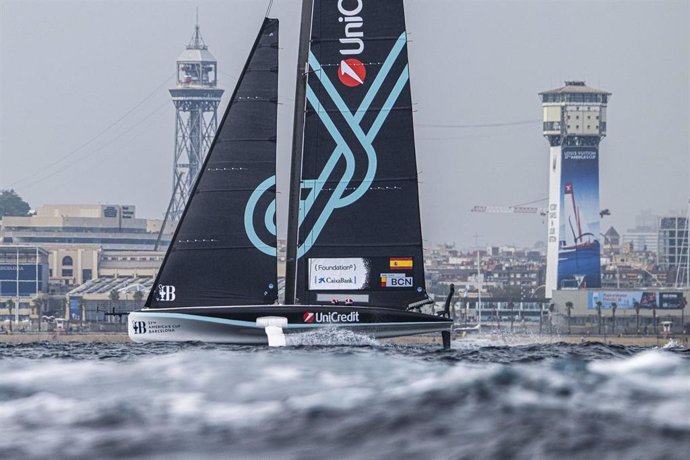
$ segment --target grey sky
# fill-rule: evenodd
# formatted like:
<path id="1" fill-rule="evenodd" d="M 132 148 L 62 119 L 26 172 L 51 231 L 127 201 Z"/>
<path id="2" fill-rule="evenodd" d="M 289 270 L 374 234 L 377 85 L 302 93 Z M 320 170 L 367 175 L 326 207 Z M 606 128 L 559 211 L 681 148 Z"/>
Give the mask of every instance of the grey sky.
<path id="1" fill-rule="evenodd" d="M 565 79 L 579 79 L 613 93 L 608 112 L 608 136 L 601 145 L 601 205 L 613 213 L 602 222 L 602 230 L 613 224 L 621 231 L 633 225 L 635 213 L 644 208 L 660 212 L 685 209 L 690 190 L 689 10 L 687 1 L 511 1 L 407 0 L 406 6 L 411 72 L 424 235 L 429 241 L 473 245 L 477 233 L 479 244 L 532 244 L 545 236 L 545 226 L 540 217 L 470 214 L 472 204 L 514 205 L 547 197 L 548 145 L 540 134 L 540 91 L 561 86 Z M 219 63 L 220 85 L 230 94 L 257 32 L 268 1 L 248 0 L 204 1 L 0 1 L 0 188 L 13 187 L 35 207 L 49 203 L 135 203 L 141 217 L 161 217 L 171 194 L 174 112 L 167 89 L 173 85 L 175 61 L 193 33 L 194 8 L 198 5 L 203 37 Z M 281 61 L 279 123 L 279 190 L 286 183 L 291 131 L 299 4 L 298 0 L 275 0 L 271 15 L 281 20 Z M 484 125 L 523 122 L 502 127 L 442 127 L 437 125 Z M 122 117 L 121 121 L 81 149 L 77 149 Z"/>

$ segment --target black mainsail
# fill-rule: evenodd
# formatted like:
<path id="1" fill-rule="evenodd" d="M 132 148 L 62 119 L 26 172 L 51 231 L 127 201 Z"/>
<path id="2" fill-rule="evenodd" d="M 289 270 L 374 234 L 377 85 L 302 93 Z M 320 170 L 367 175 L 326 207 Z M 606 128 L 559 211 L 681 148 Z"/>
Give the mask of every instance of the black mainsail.
<path id="1" fill-rule="evenodd" d="M 286 284 L 295 283 L 298 303 L 315 304 L 351 299 L 355 304 L 402 308 L 426 298 L 409 75 L 404 14 L 402 0 L 379 1 L 353 0 L 315 0 L 313 4 L 306 88 L 306 108 L 302 151 L 301 164 L 301 195 L 291 201 L 291 226 L 299 219 L 298 241 L 292 241 L 297 256 L 295 280 L 287 279 Z"/>
<path id="2" fill-rule="evenodd" d="M 146 304 L 146 308 L 272 304 L 277 298 L 277 276 L 275 210 L 275 181 L 278 84 L 278 20 L 266 18 L 263 23 L 200 172 Z"/>

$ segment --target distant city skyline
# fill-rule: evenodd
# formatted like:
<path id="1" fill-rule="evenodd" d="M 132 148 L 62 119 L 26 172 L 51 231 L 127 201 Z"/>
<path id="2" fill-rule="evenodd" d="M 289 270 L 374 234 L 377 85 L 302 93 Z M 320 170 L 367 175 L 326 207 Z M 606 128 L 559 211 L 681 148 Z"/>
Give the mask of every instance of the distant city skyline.
<path id="1" fill-rule="evenodd" d="M 539 92 L 561 86 L 564 80 L 580 79 L 614 94 L 609 104 L 608 136 L 601 144 L 601 207 L 612 211 L 601 223 L 602 232 L 613 226 L 622 233 L 635 226 L 635 217 L 646 208 L 657 215 L 685 214 L 690 193 L 690 147 L 687 128 L 690 124 L 688 5 L 686 1 L 634 2 L 410 0 L 406 3 L 411 75 L 424 238 L 431 243 L 455 242 L 462 247 L 513 244 L 529 248 L 547 237 L 543 217 L 470 213 L 472 205 L 546 205 L 548 143 L 542 137 Z M 249 0 L 185 2 L 0 1 L 0 189 L 13 188 L 35 208 L 45 204 L 72 203 L 134 204 L 141 217 L 162 218 L 172 191 L 174 108 L 167 90 L 174 86 L 175 60 L 193 33 L 195 6 L 199 6 L 201 33 L 219 63 L 219 86 L 227 90 L 220 109 L 226 105 L 268 3 Z M 279 124 L 279 209 L 286 204 L 287 168 L 290 154 L 296 54 L 300 1 L 275 1 L 270 15 L 281 19 L 281 52 Z M 279 213 L 279 227 L 286 215 Z"/>

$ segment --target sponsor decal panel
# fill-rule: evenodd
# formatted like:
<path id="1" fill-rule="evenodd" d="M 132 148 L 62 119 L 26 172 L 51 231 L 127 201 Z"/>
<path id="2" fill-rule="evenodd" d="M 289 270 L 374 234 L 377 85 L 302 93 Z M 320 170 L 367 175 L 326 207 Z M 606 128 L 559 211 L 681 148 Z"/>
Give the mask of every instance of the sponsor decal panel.
<path id="1" fill-rule="evenodd" d="M 659 294 L 659 306 L 662 308 L 683 308 L 683 296 L 682 292 L 663 292 Z"/>
<path id="2" fill-rule="evenodd" d="M 180 329 L 181 325 L 177 323 L 163 323 L 154 320 L 142 321 L 133 321 L 131 325 L 134 335 L 151 334 L 158 334 L 173 333 Z"/>
<path id="3" fill-rule="evenodd" d="M 643 291 L 596 291 L 588 293 L 588 309 L 592 310 L 597 308 L 597 302 L 601 302 L 602 308 L 611 309 L 615 302 L 617 309 L 634 309 L 637 302 L 642 309 L 650 309 L 654 304 L 659 308 L 665 308 L 669 309 L 682 308 L 682 302 L 683 294 L 679 291 L 675 292 Z"/>
<path id="4" fill-rule="evenodd" d="M 395 257 L 390 259 L 390 270 L 413 270 L 413 257 Z"/>
<path id="5" fill-rule="evenodd" d="M 414 284 L 414 279 L 412 276 L 408 276 L 404 273 L 381 273 L 380 276 L 381 287 L 386 288 L 392 287 L 393 288 L 412 288 Z"/>
<path id="6" fill-rule="evenodd" d="M 360 290 L 364 289 L 368 286 L 369 270 L 368 261 L 362 258 L 317 258 L 313 259 L 309 259 L 309 290 Z"/>
<path id="7" fill-rule="evenodd" d="M 554 230 L 553 235 L 558 234 L 558 255 L 557 288 L 597 288 L 601 286 L 600 243 L 598 239 L 600 234 L 599 169 L 597 148 L 581 146 L 563 146 L 561 153 L 561 167 L 560 200 L 559 206 L 554 206 L 560 213 L 558 233 Z"/>
<path id="8" fill-rule="evenodd" d="M 346 313 L 336 312 L 337 311 L 325 312 L 315 312 L 308 311 L 303 314 L 304 323 L 334 324 L 341 323 L 359 323 L 359 312 L 354 311 Z"/>

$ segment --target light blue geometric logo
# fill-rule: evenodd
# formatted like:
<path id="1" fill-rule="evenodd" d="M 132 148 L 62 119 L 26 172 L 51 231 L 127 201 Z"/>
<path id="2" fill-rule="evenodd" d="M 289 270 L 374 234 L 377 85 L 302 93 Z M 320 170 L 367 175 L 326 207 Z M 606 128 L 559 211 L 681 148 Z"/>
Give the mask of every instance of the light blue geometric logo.
<path id="1" fill-rule="evenodd" d="M 338 130 L 329 114 L 309 84 L 306 89 L 307 100 L 316 112 L 321 122 L 334 140 L 336 145 L 318 178 L 301 181 L 301 189 L 308 192 L 306 198 L 300 201 L 299 218 L 300 228 L 309 212 L 316 212 L 313 207 L 327 182 L 335 182 L 330 178 L 341 159 L 345 161 L 345 170 L 337 180 L 337 184 L 304 240 L 303 244 L 298 247 L 298 257 L 303 257 L 316 242 L 321 232 L 335 210 L 351 205 L 362 197 L 373 183 L 377 168 L 377 156 L 373 144 L 375 139 L 409 78 L 409 71 L 407 63 L 401 72 L 368 131 L 364 131 L 361 122 L 390 73 L 392 67 L 406 43 L 406 35 L 404 31 L 398 38 L 371 85 L 360 105 L 354 113 L 349 109 L 313 53 L 309 53 L 309 66 L 321 84 L 365 152 L 368 163 L 363 181 L 352 191 L 350 186 L 355 170 L 355 156 L 351 148 Z M 255 247 L 269 256 L 276 256 L 276 248 L 264 243 L 258 236 L 254 227 L 254 220 L 257 204 L 262 194 L 275 185 L 275 176 L 271 176 L 261 183 L 252 193 L 245 209 L 244 219 L 247 236 Z M 265 211 L 263 220 L 266 230 L 272 235 L 276 236 L 275 219 L 275 199 Z"/>

